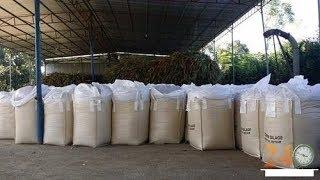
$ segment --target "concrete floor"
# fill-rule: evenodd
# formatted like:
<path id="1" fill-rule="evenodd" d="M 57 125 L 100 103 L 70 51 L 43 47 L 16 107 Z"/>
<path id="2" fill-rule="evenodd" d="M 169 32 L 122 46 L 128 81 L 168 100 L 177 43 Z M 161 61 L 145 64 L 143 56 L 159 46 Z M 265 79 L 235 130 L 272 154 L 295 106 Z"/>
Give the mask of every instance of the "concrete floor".
<path id="1" fill-rule="evenodd" d="M 0 179 L 45 179 L 103 179 L 107 178 L 118 179 L 197 179 L 262 179 L 265 174 L 259 170 L 264 166 L 258 159 L 249 156 L 239 151 L 226 150 L 201 152 L 193 148 L 186 144 L 164 145 L 121 146 L 108 146 L 97 148 L 68 146 L 64 147 L 44 145 L 15 145 L 13 141 L 3 140 L 0 143 Z"/>

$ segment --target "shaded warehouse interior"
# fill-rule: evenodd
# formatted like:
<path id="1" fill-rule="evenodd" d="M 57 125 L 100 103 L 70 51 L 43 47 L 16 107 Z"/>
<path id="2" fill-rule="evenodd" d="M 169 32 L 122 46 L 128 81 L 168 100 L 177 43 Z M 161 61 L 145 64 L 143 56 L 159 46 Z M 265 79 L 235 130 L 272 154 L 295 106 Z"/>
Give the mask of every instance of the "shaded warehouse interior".
<path id="1" fill-rule="evenodd" d="M 40 1 L 40 12 L 41 16 L 40 20 L 42 49 L 43 57 L 47 58 L 90 54 L 90 41 L 94 43 L 94 53 L 116 52 L 118 51 L 157 54 L 168 54 L 175 51 L 198 50 L 226 29 L 234 22 L 257 4 L 260 0 L 215 0 L 211 1 L 199 0 L 148 0 L 144 1 L 128 0 L 48 0 L 44 1 Z M 33 0 L 7 0 L 0 3 L 0 39 L 3 46 L 16 49 L 30 54 L 34 54 L 34 29 L 35 25 L 34 18 L 34 4 Z"/>
<path id="2" fill-rule="evenodd" d="M 142 1 L 130 0 L 46 0 L 5 0 L 0 3 L 0 42 L 2 46 L 35 56 L 36 65 L 38 109 L 37 113 L 39 142 L 42 142 L 43 132 L 43 105 L 41 99 L 41 63 L 43 59 L 70 56 L 90 54 L 93 62 L 93 54 L 115 52 L 147 53 L 152 54 L 169 54 L 176 51 L 199 50 L 229 27 L 246 13 L 261 2 L 260 0 L 149 0 Z M 92 62 L 92 71 L 94 75 L 94 66 Z"/>

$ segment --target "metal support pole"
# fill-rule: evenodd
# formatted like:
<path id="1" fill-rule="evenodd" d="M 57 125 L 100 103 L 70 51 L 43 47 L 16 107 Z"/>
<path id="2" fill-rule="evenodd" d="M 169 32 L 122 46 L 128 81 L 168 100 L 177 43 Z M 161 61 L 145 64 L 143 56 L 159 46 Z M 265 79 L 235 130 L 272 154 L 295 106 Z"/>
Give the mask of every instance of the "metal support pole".
<path id="1" fill-rule="evenodd" d="M 213 43 L 213 49 L 214 57 L 214 61 L 217 61 L 216 50 L 216 42 L 214 38 Z"/>
<path id="2" fill-rule="evenodd" d="M 34 66 L 32 65 L 32 61 L 29 61 L 29 85 L 33 85 L 32 80 L 32 69 L 34 69 Z"/>
<path id="3" fill-rule="evenodd" d="M 265 52 L 266 68 L 266 72 L 268 76 L 269 73 L 269 65 L 268 52 L 267 41 L 265 37 L 264 40 L 264 44 Z M 262 22 L 263 34 L 265 31 L 265 23 L 264 19 L 263 4 L 263 0 L 261 0 L 261 5 L 260 3 L 261 7 L 261 12 L 260 10 L 261 14 L 261 18 Z"/>
<path id="4" fill-rule="evenodd" d="M 9 62 L 9 86 L 10 90 L 9 88 L 10 92 L 12 89 L 12 58 L 10 55 Z"/>
<path id="5" fill-rule="evenodd" d="M 92 82 L 96 81 L 95 80 L 95 70 L 94 55 L 94 38 L 93 31 L 92 22 L 90 25 L 89 37 L 90 35 L 89 40 L 90 50 L 91 64 L 91 68 Z"/>
<path id="6" fill-rule="evenodd" d="M 235 67 L 234 52 L 234 37 L 233 30 L 234 28 L 232 23 L 231 30 L 231 52 L 232 68 L 232 83 L 235 84 Z"/>
<path id="7" fill-rule="evenodd" d="M 40 24 L 40 0 L 34 0 L 35 12 L 35 54 L 36 72 L 36 76 L 37 100 L 37 129 L 38 143 L 42 144 L 43 143 L 44 125 L 44 110 L 42 96 L 42 91 L 41 87 L 42 83 L 41 66 L 41 43 Z"/>

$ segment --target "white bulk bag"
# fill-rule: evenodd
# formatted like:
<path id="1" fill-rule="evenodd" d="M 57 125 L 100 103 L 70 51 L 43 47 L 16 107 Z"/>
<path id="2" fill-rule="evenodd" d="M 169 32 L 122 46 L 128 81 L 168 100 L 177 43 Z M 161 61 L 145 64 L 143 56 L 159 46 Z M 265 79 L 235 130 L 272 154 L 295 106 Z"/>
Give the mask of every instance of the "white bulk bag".
<path id="1" fill-rule="evenodd" d="M 16 90 L 11 100 L 12 105 L 15 107 L 15 128 L 16 126 L 15 135 L 15 143 L 38 143 L 37 129 L 36 110 L 36 87 L 34 86 L 26 86 Z M 45 96 L 48 90 L 48 86 L 42 85 L 42 96 Z"/>
<path id="2" fill-rule="evenodd" d="M 15 135 L 15 125 L 14 112 L 14 108 L 11 103 L 11 99 L 13 92 L 0 92 L 0 139 L 14 139 Z"/>
<path id="3" fill-rule="evenodd" d="M 159 84 L 157 85 L 151 85 L 151 96 L 150 119 L 150 125 L 149 142 L 158 144 L 171 143 L 180 143 L 182 140 L 184 135 L 185 121 L 185 112 L 186 96 L 186 92 L 179 87 L 172 84 Z"/>
<path id="4" fill-rule="evenodd" d="M 200 150 L 219 149 L 234 149 L 235 145 L 234 134 L 234 111 L 233 96 L 229 87 L 220 86 L 204 85 L 188 92 L 188 100 L 187 104 L 188 118 L 188 136 L 190 144 L 194 147 Z"/>
<path id="5" fill-rule="evenodd" d="M 235 138 L 235 144 L 238 149 L 242 149 L 241 136 L 241 122 L 240 105 L 240 97 L 242 93 L 246 91 L 246 90 L 252 86 L 253 85 L 230 85 L 228 86 L 232 89 L 234 96 L 234 120 Z"/>
<path id="6" fill-rule="evenodd" d="M 281 85 L 271 88 L 266 92 L 265 99 L 265 108 L 264 131 L 264 147 L 262 150 L 262 160 L 266 163 L 277 167 L 288 168 L 294 168 L 292 156 L 293 148 L 293 113 L 299 113 L 300 109 L 300 102 L 297 97 L 292 91 L 285 87 Z"/>
<path id="7" fill-rule="evenodd" d="M 296 102 L 294 107 L 293 120 L 293 145 L 294 145 L 293 149 L 302 144 L 310 146 L 313 150 L 315 156 L 313 162 L 305 168 L 320 168 L 320 129 L 319 131 L 320 123 L 320 85 L 308 86 L 308 80 L 303 78 L 303 76 L 296 76 L 287 83 L 282 85 L 291 90 L 297 95 Z"/>
<path id="8" fill-rule="evenodd" d="M 149 113 L 150 97 L 150 93 L 149 88 L 142 83 L 125 80 L 116 80 L 110 87 L 112 88 L 113 94 L 112 128 L 112 137 L 111 144 L 117 144 L 138 145 L 147 141 L 148 137 L 149 123 Z"/>
<path id="9" fill-rule="evenodd" d="M 72 141 L 73 127 L 73 104 L 72 99 L 73 91 L 76 85 L 72 85 L 64 87 L 57 87 L 51 88 L 47 95 L 44 98 L 44 111 L 45 115 L 44 124 L 44 144 L 60 145 L 64 146 L 70 144 Z"/>
<path id="10" fill-rule="evenodd" d="M 96 147 L 110 142 L 111 134 L 111 112 L 112 104 L 111 100 L 112 94 L 111 90 L 108 86 L 100 84 L 94 83 L 93 85 L 87 84 L 80 84 L 75 88 L 73 105 L 74 111 L 74 125 L 73 144 L 87 146 Z"/>
<path id="11" fill-rule="evenodd" d="M 240 97 L 240 104 L 241 134 L 242 150 L 247 154 L 256 157 L 260 158 L 261 156 L 262 146 L 264 138 L 264 133 L 263 127 L 264 119 L 260 119 L 260 114 L 259 107 L 261 99 L 263 99 L 265 94 L 269 87 L 270 74 L 262 79 L 250 88 L 245 91 Z"/>
<path id="12" fill-rule="evenodd" d="M 188 85 L 185 84 L 180 87 L 187 93 L 187 94 L 192 91 L 198 90 L 199 87 L 192 83 Z M 185 141 L 187 142 L 189 141 L 188 134 L 188 128 L 189 130 L 188 123 L 188 113 L 186 113 L 185 124 Z"/>

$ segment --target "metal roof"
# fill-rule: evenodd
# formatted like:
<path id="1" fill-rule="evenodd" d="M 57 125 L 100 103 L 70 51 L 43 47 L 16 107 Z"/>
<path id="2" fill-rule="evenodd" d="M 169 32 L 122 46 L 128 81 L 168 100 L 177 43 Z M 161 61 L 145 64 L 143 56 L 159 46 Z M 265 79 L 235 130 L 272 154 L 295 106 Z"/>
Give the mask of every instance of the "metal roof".
<path id="1" fill-rule="evenodd" d="M 119 51 L 126 52 L 167 54 L 176 51 L 184 51 L 190 49 L 199 49 L 204 46 L 214 38 L 226 29 L 234 22 L 260 2 L 260 0 L 41 0 L 41 22 L 42 44 L 42 52 L 45 58 L 89 54 L 89 42 L 90 32 L 95 38 L 95 53 L 115 52 Z M 34 54 L 34 4 L 33 0 L 1 0 L 0 7 L 0 44 L 6 47 L 15 49 L 26 52 L 29 54 Z"/>

